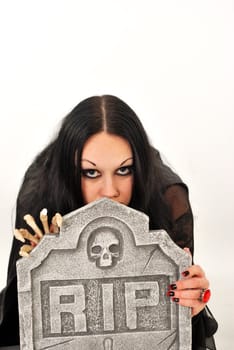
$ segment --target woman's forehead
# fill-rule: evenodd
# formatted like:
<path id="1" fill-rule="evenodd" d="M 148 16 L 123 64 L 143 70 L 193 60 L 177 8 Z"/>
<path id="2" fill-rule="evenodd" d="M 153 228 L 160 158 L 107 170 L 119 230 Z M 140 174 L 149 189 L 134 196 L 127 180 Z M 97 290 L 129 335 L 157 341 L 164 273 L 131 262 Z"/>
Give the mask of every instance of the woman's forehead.
<path id="1" fill-rule="evenodd" d="M 133 157 L 131 147 L 128 141 L 122 137 L 104 132 L 99 133 L 94 135 L 89 138 L 84 145 L 81 157 L 81 159 L 93 160 L 89 157 L 99 160 L 100 159 L 107 158 L 111 159 L 112 158 L 120 159 L 125 158 L 125 159 Z"/>

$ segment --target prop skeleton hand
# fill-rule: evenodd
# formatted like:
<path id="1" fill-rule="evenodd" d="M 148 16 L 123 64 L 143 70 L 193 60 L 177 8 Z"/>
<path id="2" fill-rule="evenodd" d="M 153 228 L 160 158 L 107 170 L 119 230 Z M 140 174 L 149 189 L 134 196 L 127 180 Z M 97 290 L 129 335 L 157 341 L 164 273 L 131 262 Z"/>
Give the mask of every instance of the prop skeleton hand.
<path id="1" fill-rule="evenodd" d="M 24 257 L 29 255 L 32 250 L 40 241 L 45 234 L 54 233 L 59 233 L 60 228 L 62 224 L 62 217 L 58 212 L 54 215 L 49 226 L 48 222 L 47 209 L 43 208 L 40 213 L 40 218 L 43 227 L 43 231 L 38 227 L 32 215 L 28 214 L 24 215 L 24 219 L 29 226 L 31 227 L 35 234 L 31 234 L 27 229 L 14 229 L 14 237 L 24 243 L 26 242 L 26 240 L 30 242 L 30 244 L 24 244 L 19 251 L 19 255 Z"/>

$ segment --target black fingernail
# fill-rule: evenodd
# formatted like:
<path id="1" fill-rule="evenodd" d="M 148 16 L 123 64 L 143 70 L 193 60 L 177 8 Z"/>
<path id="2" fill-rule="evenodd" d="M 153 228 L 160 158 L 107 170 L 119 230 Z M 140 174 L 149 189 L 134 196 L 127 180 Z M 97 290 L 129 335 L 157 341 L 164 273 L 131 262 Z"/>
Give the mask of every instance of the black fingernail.
<path id="1" fill-rule="evenodd" d="M 172 301 L 178 303 L 179 302 L 179 298 L 172 298 Z"/>
<path id="2" fill-rule="evenodd" d="M 189 271 L 187 270 L 183 272 L 182 271 L 182 275 L 185 277 L 189 275 Z"/>

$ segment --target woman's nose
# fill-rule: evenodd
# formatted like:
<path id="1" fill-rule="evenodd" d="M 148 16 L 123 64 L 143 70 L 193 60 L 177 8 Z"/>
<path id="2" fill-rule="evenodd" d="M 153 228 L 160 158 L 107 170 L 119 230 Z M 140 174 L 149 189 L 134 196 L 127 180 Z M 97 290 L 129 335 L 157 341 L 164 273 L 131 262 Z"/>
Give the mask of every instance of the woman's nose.
<path id="1" fill-rule="evenodd" d="M 103 179 L 102 185 L 100 193 L 102 197 L 106 197 L 112 199 L 110 198 L 115 198 L 119 196 L 119 192 L 117 184 L 112 177 L 108 177 L 108 178 Z"/>

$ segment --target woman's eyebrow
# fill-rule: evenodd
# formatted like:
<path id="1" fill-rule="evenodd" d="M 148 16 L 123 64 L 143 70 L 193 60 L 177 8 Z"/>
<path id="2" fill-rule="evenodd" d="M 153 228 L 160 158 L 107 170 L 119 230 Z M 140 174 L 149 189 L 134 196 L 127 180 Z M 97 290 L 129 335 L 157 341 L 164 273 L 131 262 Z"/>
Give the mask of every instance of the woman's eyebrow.
<path id="1" fill-rule="evenodd" d="M 86 159 L 81 159 L 81 163 L 83 161 L 87 161 L 88 162 L 94 166 L 95 166 L 97 165 L 93 162 Z"/>
<path id="2" fill-rule="evenodd" d="M 124 160 L 124 161 L 120 163 L 120 166 L 124 165 L 128 160 L 132 160 L 133 158 L 134 157 L 130 157 Z M 88 162 L 94 166 L 95 166 L 97 165 L 93 162 L 87 159 L 81 159 L 81 162 L 84 161 Z"/>
<path id="3" fill-rule="evenodd" d="M 130 157 L 128 158 L 121 163 L 120 166 L 121 166 L 126 162 L 129 160 L 133 160 L 133 157 Z"/>

